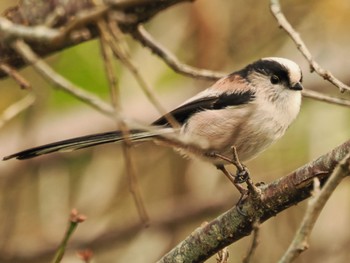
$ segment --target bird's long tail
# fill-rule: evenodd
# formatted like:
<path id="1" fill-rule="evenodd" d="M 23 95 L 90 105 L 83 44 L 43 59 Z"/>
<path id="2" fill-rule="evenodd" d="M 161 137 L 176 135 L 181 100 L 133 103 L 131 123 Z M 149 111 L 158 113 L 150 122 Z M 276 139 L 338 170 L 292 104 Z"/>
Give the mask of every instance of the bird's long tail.
<path id="1" fill-rule="evenodd" d="M 61 151 L 71 151 L 75 150 L 94 146 L 107 143 L 122 141 L 124 137 L 121 131 L 113 131 L 111 132 L 101 133 L 83 136 L 60 141 L 36 147 L 32 148 L 16 153 L 9 155 L 4 157 L 3 160 L 8 160 L 14 158 L 21 160 L 26 159 L 33 158 L 45 154 Z M 134 141 L 146 140 L 161 134 L 166 133 L 166 129 L 162 130 L 149 131 L 135 130 L 130 130 L 129 135 L 131 140 Z"/>

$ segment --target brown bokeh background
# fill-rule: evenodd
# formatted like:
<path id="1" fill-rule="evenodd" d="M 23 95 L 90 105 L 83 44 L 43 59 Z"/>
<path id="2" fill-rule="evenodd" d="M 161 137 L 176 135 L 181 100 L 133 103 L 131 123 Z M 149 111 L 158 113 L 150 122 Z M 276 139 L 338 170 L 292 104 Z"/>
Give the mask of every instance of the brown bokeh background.
<path id="1" fill-rule="evenodd" d="M 198 160 L 186 160 L 170 149 L 146 142 L 132 149 L 144 202 L 150 216 L 150 227 L 143 228 L 128 187 L 128 181 L 121 147 L 117 145 L 106 145 L 70 153 L 54 154 L 27 161 L 12 160 L 0 163 L 0 262 L 48 262 L 52 257 L 51 251 L 58 245 L 65 231 L 70 210 L 75 207 L 89 219 L 79 226 L 71 241 L 71 245 L 62 262 L 81 262 L 75 254 L 78 249 L 91 248 L 94 252 L 94 262 L 154 262 L 202 223 L 211 220 L 234 205 L 238 196 L 230 183 L 211 165 Z M 349 95 L 341 95 L 333 86 L 309 71 L 309 67 L 293 43 L 279 27 L 270 13 L 268 1 L 197 0 L 193 3 L 180 4 L 164 11 L 145 25 L 148 31 L 165 46 L 176 54 L 182 62 L 195 66 L 225 72 L 233 71 L 260 57 L 279 56 L 290 58 L 300 64 L 304 72 L 304 86 L 310 89 L 350 99 Z M 0 155 L 4 156 L 24 148 L 81 135 L 116 129 L 114 121 L 68 95 L 54 89 L 29 67 L 20 71 L 32 84 L 36 100 L 34 105 L 4 125 L 0 131 Z M 350 109 L 304 98 L 300 116 L 281 140 L 257 158 L 247 163 L 255 182 L 271 182 L 348 140 L 350 133 Z M 292 24 L 299 32 L 317 61 L 346 83 L 350 83 L 349 69 L 350 65 L 350 4 L 348 0 L 323 0 L 315 1 L 283 0 L 283 11 Z M 311 237 L 309 249 L 296 262 L 349 262 L 350 222 L 349 182 L 346 178 L 334 193 L 321 215 Z M 175 73 L 146 49 L 126 35 L 125 40 L 134 61 L 143 76 L 153 88 L 162 104 L 170 110 L 187 98 L 210 85 L 210 83 L 185 77 Z M 94 40 L 47 57 L 47 62 L 58 72 L 78 85 L 108 100 L 108 88 L 98 41 Z M 276 262 L 287 248 L 304 214 L 307 202 L 303 202 L 261 225 L 259 245 L 253 262 L 265 263 Z M 158 113 L 145 96 L 129 72 L 120 63 L 116 62 L 123 112 L 128 117 L 146 124 L 157 118 Z M 1 111 L 25 96 L 29 91 L 21 90 L 10 78 L 0 81 Z M 241 262 L 252 237 L 247 237 L 229 247 L 231 263 Z M 1 11 L 13 5 L 13 1 L 2 0 L 0 4 Z M 207 262 L 216 262 L 214 257 Z"/>

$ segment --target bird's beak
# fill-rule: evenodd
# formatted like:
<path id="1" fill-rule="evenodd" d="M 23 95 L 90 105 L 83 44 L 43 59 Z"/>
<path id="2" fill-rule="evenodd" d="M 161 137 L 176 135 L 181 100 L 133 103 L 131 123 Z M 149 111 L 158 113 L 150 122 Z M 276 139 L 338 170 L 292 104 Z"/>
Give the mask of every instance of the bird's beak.
<path id="1" fill-rule="evenodd" d="M 295 90 L 302 90 L 303 88 L 302 84 L 299 82 L 297 82 L 297 83 L 291 86 L 290 89 Z"/>

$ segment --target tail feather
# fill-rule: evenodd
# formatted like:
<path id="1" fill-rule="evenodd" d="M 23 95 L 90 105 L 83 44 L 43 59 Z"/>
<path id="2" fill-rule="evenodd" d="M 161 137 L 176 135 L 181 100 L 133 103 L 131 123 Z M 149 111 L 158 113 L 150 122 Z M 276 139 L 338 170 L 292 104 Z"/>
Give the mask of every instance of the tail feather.
<path id="1" fill-rule="evenodd" d="M 15 158 L 20 160 L 32 158 L 45 154 L 56 152 L 60 152 L 71 151 L 75 150 L 94 146 L 107 143 L 116 142 L 123 140 L 123 135 L 121 131 L 114 131 L 110 132 L 88 135 L 74 138 L 56 142 L 32 148 L 4 157 L 3 160 L 7 160 Z M 145 139 L 156 136 L 158 134 L 160 134 L 159 131 L 152 132 L 139 130 L 130 130 L 130 136 L 132 140 L 140 140 Z"/>

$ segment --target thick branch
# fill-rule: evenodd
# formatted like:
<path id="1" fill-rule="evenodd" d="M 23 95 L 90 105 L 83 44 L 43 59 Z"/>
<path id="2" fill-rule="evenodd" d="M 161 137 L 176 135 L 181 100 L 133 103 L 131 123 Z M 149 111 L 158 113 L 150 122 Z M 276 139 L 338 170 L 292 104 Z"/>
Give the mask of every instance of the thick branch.
<path id="1" fill-rule="evenodd" d="M 48 55 L 84 41 L 90 40 L 99 35 L 95 21 L 100 17 L 105 15 L 110 12 L 116 12 L 115 18 L 120 28 L 127 32 L 127 31 L 135 28 L 139 23 L 147 21 L 159 12 L 168 7 L 181 2 L 194 1 L 192 0 L 126 0 L 122 1 L 118 0 L 105 0 L 105 7 L 95 8 L 91 6 L 91 1 L 85 0 L 78 1 L 74 0 L 63 1 L 51 0 L 41 0 L 33 1 L 23 0 L 16 6 L 6 10 L 0 20 L 0 63 L 9 65 L 17 69 L 21 68 L 26 64 L 24 60 L 11 49 L 9 44 L 15 39 L 23 39 L 27 41 L 38 55 L 42 57 Z M 80 32 L 83 27 L 89 29 L 89 34 L 82 34 L 78 37 L 72 37 L 72 31 Z M 7 73 L 0 71 L 0 78 L 4 78 Z"/>
<path id="2" fill-rule="evenodd" d="M 250 197 L 243 203 L 241 210 L 247 215 L 244 216 L 234 207 L 208 224 L 197 229 L 189 236 L 161 259 L 159 262 L 200 262 L 207 259 L 228 245 L 250 234 L 254 227 L 255 220 L 258 219 L 262 222 L 295 204 L 309 197 L 312 187 L 313 178 L 317 177 L 323 184 L 336 166 L 346 155 L 350 150 L 350 140 L 343 144 L 332 151 L 307 164 L 286 176 L 261 187 L 262 193 L 262 201 L 260 203 Z"/>

